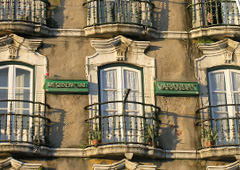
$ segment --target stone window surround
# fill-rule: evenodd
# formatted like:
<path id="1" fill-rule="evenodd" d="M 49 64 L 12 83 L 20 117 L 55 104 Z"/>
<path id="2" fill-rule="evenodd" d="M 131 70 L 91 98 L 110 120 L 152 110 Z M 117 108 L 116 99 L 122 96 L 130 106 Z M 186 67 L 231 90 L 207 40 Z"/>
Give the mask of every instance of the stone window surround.
<path id="1" fill-rule="evenodd" d="M 226 39 L 213 43 L 199 44 L 198 47 L 203 53 L 203 56 L 199 58 L 195 59 L 195 76 L 199 84 L 199 92 L 200 108 L 203 107 L 208 106 L 209 104 L 208 84 L 207 80 L 208 72 L 208 68 L 211 68 L 219 66 L 239 66 L 240 68 L 240 60 L 238 59 L 240 56 L 239 43 L 230 39 Z"/>
<path id="2" fill-rule="evenodd" d="M 145 103 L 155 105 L 154 91 L 155 71 L 155 59 L 147 56 L 144 53 L 145 49 L 149 46 L 149 41 L 134 41 L 127 38 L 123 36 L 118 36 L 112 39 L 104 40 L 91 40 L 91 44 L 96 51 L 96 53 L 91 56 L 86 56 L 86 71 L 89 83 L 89 104 L 97 103 L 99 102 L 98 89 L 98 67 L 101 66 L 112 63 L 122 63 L 131 64 L 143 68 L 143 83 Z"/>
<path id="3" fill-rule="evenodd" d="M 0 38 L 0 62 L 6 62 L 6 61 L 14 63 L 15 62 L 25 63 L 31 65 L 35 67 L 35 74 L 32 76 L 35 76 L 35 102 L 40 102 L 44 103 L 45 101 L 45 96 L 43 87 L 45 82 L 45 77 L 47 70 L 47 61 L 46 57 L 36 52 L 38 48 L 41 44 L 43 40 L 35 39 L 26 39 L 22 37 L 18 36 L 14 34 L 10 34 Z"/>

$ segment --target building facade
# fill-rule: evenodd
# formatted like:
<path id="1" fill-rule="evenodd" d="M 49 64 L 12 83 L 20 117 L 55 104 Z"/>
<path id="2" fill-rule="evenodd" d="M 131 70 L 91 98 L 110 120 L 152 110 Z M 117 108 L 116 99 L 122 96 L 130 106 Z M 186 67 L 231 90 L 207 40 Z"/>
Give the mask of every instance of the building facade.
<path id="1" fill-rule="evenodd" d="M 134 170 L 177 169 L 186 170 L 239 169 L 240 120 L 240 58 L 240 49 L 239 45 L 240 35 L 240 12 L 238 0 L 177 0 L 173 1 L 163 0 L 159 1 L 149 0 L 70 0 L 1 0 L 0 5 L 0 169 L 65 170 L 101 170 L 105 169 Z"/>

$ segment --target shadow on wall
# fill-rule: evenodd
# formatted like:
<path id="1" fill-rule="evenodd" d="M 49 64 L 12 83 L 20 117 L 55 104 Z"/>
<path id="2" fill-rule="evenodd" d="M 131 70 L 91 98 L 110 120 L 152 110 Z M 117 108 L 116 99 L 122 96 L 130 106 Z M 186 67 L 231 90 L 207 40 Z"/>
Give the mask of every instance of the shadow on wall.
<path id="1" fill-rule="evenodd" d="M 155 5 L 153 13 L 153 27 L 157 29 L 157 30 L 166 31 L 168 30 L 169 24 L 169 0 L 152 0 L 152 4 L 153 2 Z"/>
<path id="2" fill-rule="evenodd" d="M 49 9 L 48 7 L 47 26 L 48 26 L 52 28 L 63 28 L 64 18 L 63 14 L 65 9 L 65 1 L 63 0 L 48 0 L 50 4 Z"/>
<path id="3" fill-rule="evenodd" d="M 176 146 L 182 142 L 182 136 L 183 138 L 187 137 L 191 138 L 191 136 L 184 136 L 183 131 L 183 130 L 179 128 L 179 118 L 181 118 L 195 120 L 195 117 L 189 116 L 182 116 L 175 113 L 171 112 L 162 111 L 160 115 L 162 116 L 160 117 L 165 117 L 164 122 L 163 124 L 163 121 L 160 125 L 161 134 L 160 139 L 160 146 L 164 149 L 169 149 L 174 150 L 178 147 Z M 186 123 L 192 123 L 192 121 L 183 121 Z M 193 130 L 194 132 L 194 129 Z M 194 141 L 195 143 L 195 140 Z"/>
<path id="4" fill-rule="evenodd" d="M 57 115 L 58 113 L 59 117 L 58 121 L 51 120 L 50 132 L 49 137 L 50 143 L 50 147 L 61 147 L 63 140 L 63 128 L 65 125 L 64 121 L 66 112 L 64 110 L 60 109 L 51 108 L 51 114 Z"/>

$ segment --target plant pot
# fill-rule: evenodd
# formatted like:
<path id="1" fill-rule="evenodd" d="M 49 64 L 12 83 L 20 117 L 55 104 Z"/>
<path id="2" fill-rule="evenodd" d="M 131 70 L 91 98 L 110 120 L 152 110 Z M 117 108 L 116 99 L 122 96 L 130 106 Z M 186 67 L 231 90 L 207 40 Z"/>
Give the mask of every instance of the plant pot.
<path id="1" fill-rule="evenodd" d="M 94 139 L 93 141 L 92 139 L 92 145 L 97 145 L 102 142 L 101 141 L 101 140 Z"/>
<path id="2" fill-rule="evenodd" d="M 148 141 L 147 144 L 148 146 L 152 146 L 152 141 Z"/>
<path id="3" fill-rule="evenodd" d="M 207 141 L 206 143 L 206 147 L 210 147 L 215 145 L 215 141 Z"/>

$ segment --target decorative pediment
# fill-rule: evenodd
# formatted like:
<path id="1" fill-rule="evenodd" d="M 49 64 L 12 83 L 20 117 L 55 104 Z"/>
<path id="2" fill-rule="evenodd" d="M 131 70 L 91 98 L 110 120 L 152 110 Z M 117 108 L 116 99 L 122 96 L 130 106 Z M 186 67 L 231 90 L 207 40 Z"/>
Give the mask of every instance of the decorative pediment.
<path id="1" fill-rule="evenodd" d="M 198 48 L 204 53 L 202 54 L 206 56 L 223 55 L 225 59 L 225 63 L 230 63 L 235 61 L 235 57 L 234 59 L 235 54 L 237 51 L 239 44 L 239 42 L 234 41 L 230 39 L 226 39 L 219 41 L 215 43 L 211 43 L 199 44 Z M 238 53 L 240 52 L 238 49 Z"/>
<path id="2" fill-rule="evenodd" d="M 219 166 L 207 166 L 207 170 L 238 170 L 240 165 L 239 162 L 240 161 L 235 161 L 237 162 L 234 162 L 230 164 Z"/>
<path id="3" fill-rule="evenodd" d="M 17 59 L 19 56 L 19 52 L 20 48 L 23 49 L 30 51 L 35 52 L 41 44 L 42 42 L 42 40 L 36 40 L 26 39 L 22 37 L 18 36 L 14 34 L 10 34 L 0 38 L 0 51 L 8 51 L 8 58 L 11 59 Z"/>
<path id="4" fill-rule="evenodd" d="M 230 39 L 226 39 L 213 43 L 198 44 L 198 48 L 202 51 L 203 55 L 199 58 L 195 59 L 195 76 L 197 80 L 199 85 L 199 89 L 200 105 L 202 107 L 209 105 L 208 88 L 208 81 L 207 83 L 208 75 L 208 69 L 216 67 L 223 67 L 236 66 L 240 67 L 240 53 L 239 42 L 234 41 Z"/>
<path id="5" fill-rule="evenodd" d="M 2 169 L 10 167 L 11 170 L 27 169 L 31 170 L 35 170 L 40 168 L 41 166 L 41 164 L 29 163 L 25 163 L 17 160 L 11 157 L 8 158 L 4 160 L 0 161 L 0 169 Z"/>
<path id="6" fill-rule="evenodd" d="M 144 50 L 148 47 L 149 43 L 148 41 L 134 41 L 125 37 L 120 35 L 114 38 L 106 40 L 93 40 L 92 39 L 91 44 L 95 49 L 97 53 L 102 54 L 116 53 L 115 56 L 115 61 L 125 61 L 127 56 L 127 52 L 131 51 L 132 54 L 144 53 Z"/>
<path id="7" fill-rule="evenodd" d="M 140 170 L 145 169 L 152 170 L 156 170 L 156 165 L 145 165 L 137 163 L 132 162 L 126 159 L 124 159 L 120 161 L 109 165 L 105 164 L 94 164 L 92 168 L 94 170 L 107 170 L 112 169 L 121 170 L 125 169 L 132 170 Z"/>

